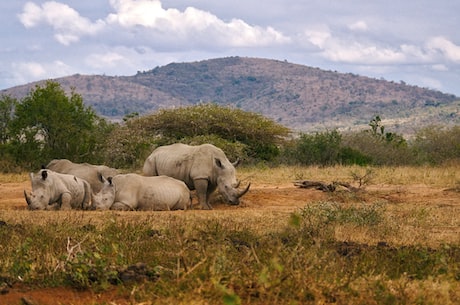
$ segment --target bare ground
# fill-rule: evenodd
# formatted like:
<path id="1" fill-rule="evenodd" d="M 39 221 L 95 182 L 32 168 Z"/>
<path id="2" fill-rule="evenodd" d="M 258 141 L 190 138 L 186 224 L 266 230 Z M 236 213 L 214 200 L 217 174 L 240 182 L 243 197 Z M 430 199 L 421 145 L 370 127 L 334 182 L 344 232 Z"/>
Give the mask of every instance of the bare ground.
<path id="1" fill-rule="evenodd" d="M 180 211 L 172 212 L 155 212 L 159 213 L 177 213 L 174 215 L 198 215 L 202 217 L 213 217 L 219 214 L 225 213 L 246 219 L 266 221 L 269 228 L 271 221 L 282 218 L 288 218 L 289 214 L 314 202 L 332 200 L 347 204 L 351 201 L 368 202 L 381 202 L 386 204 L 388 213 L 394 213 L 398 219 L 403 219 L 415 210 L 422 211 L 428 211 L 429 217 L 433 218 L 433 225 L 423 231 L 424 236 L 432 240 L 434 244 L 445 243 L 460 243 L 460 192 L 456 189 L 449 189 L 420 184 L 414 185 L 371 185 L 358 194 L 351 194 L 345 191 L 334 193 L 327 193 L 312 189 L 303 189 L 295 187 L 292 182 L 279 185 L 253 183 L 250 192 L 245 196 L 241 206 L 230 206 L 222 204 L 214 204 L 215 209 L 211 212 L 197 210 L 184 212 Z M 116 289 L 99 293 L 62 288 L 34 289 L 20 285 L 0 289 L 0 304 L 40 305 L 45 304 L 51 305 L 66 304 L 80 305 L 87 304 L 137 304 L 125 293 L 121 293 Z M 28 181 L 20 182 L 0 183 L 0 220 L 8 222 L 10 218 L 22 213 L 26 217 L 32 212 L 27 210 L 23 190 L 30 190 L 30 185 Z M 37 212 L 44 217 L 53 217 L 54 212 Z M 138 216 L 140 212 L 126 212 L 119 214 L 127 216 L 131 213 Z M 83 211 L 85 215 L 101 212 Z M 347 232 L 342 232 L 343 237 L 347 239 Z M 410 235 L 410 225 L 407 230 Z"/>

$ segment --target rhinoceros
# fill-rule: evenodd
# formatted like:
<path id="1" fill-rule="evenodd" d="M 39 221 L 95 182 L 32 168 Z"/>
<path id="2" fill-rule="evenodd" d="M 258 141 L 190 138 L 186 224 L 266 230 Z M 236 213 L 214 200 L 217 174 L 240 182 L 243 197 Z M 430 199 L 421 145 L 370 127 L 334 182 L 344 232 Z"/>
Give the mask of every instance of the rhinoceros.
<path id="1" fill-rule="evenodd" d="M 104 186 L 100 192 L 92 195 L 92 205 L 94 209 L 107 210 L 107 209 L 118 210 L 184 210 L 191 205 L 191 199 L 190 192 L 184 182 L 166 176 L 148 177 L 143 176 L 133 173 L 128 174 L 120 174 L 113 177 L 108 177 L 107 179 L 102 176 L 99 177 L 104 184 Z"/>
<path id="2" fill-rule="evenodd" d="M 91 186 L 93 192 L 98 192 L 102 189 L 103 185 L 98 176 L 100 174 L 105 177 L 114 176 L 120 173 L 117 169 L 110 168 L 104 165 L 96 165 L 85 163 L 74 163 L 66 159 L 55 159 L 50 161 L 46 167 L 47 168 L 59 173 L 75 175 L 77 177 L 85 180 L 89 182 Z"/>
<path id="3" fill-rule="evenodd" d="M 191 146 L 179 143 L 170 145 L 162 146 L 154 150 L 146 160 L 143 167 L 143 171 L 144 175 L 149 176 L 166 175 L 185 182 L 190 190 L 195 190 L 200 204 L 203 209 L 213 209 L 209 203 L 210 196 L 217 188 L 219 192 L 227 202 L 233 205 L 239 205 L 239 198 L 249 190 L 250 182 L 244 190 L 238 190 L 238 183 L 236 179 L 236 172 L 235 168 L 236 164 L 232 164 L 221 149 L 211 144 L 204 144 L 196 146 Z"/>
<path id="4" fill-rule="evenodd" d="M 91 198 L 91 188 L 88 182 L 73 175 L 62 174 L 46 169 L 41 169 L 37 174 L 31 173 L 29 174 L 32 186 L 32 190 L 29 195 L 24 189 L 24 194 L 29 210 L 41 210 L 60 209 L 64 210 L 75 209 L 88 209 Z"/>

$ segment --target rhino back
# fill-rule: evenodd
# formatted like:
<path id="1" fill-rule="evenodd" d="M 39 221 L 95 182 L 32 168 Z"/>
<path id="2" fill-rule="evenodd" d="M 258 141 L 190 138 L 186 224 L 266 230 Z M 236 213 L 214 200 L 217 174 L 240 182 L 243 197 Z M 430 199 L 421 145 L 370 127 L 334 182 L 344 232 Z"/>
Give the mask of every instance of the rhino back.
<path id="1" fill-rule="evenodd" d="M 166 210 L 175 209 L 176 205 L 186 205 L 190 197 L 188 187 L 182 182 L 170 177 L 158 176 L 147 177 L 134 174 L 127 174 L 123 175 L 118 175 L 113 178 L 113 182 L 116 187 L 116 192 L 115 201 L 119 201 L 130 206 L 131 208 L 141 210 Z"/>
<path id="2" fill-rule="evenodd" d="M 118 171 L 103 165 L 94 165 L 87 163 L 74 163 L 66 159 L 59 159 L 55 160 L 52 160 L 46 167 L 58 173 L 73 175 L 77 177 L 87 181 L 91 186 L 92 190 L 95 192 L 99 192 L 103 185 L 99 178 L 98 174 L 101 173 L 105 177 L 112 177 L 119 173 Z"/>
<path id="3" fill-rule="evenodd" d="M 154 165 L 156 175 L 165 175 L 183 181 L 191 188 L 193 188 L 193 179 L 190 175 L 195 163 L 195 156 L 196 148 L 183 144 L 177 143 L 172 145 L 164 146 L 157 148 L 152 154 L 152 161 Z"/>

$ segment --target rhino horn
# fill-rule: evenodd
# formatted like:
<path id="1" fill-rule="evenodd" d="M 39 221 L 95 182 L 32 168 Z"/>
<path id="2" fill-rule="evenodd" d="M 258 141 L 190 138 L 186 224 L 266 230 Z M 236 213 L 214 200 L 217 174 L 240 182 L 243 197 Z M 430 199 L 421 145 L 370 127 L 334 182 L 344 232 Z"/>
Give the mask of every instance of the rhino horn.
<path id="1" fill-rule="evenodd" d="M 29 196 L 25 190 L 24 189 L 24 194 L 26 202 L 27 202 L 28 206 L 31 204 L 31 201 Z"/>
<path id="2" fill-rule="evenodd" d="M 251 183 L 248 183 L 247 187 L 241 192 L 236 196 L 239 198 L 246 194 L 249 190 Z"/>
<path id="3" fill-rule="evenodd" d="M 240 164 L 241 160 L 239 158 L 234 162 L 232 164 L 235 168 Z"/>

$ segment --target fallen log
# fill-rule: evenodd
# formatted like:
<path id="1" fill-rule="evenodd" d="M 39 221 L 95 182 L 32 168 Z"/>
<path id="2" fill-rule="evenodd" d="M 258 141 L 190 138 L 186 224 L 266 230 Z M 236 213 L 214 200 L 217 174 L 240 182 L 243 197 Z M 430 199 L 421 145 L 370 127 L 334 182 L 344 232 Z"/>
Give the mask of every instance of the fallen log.
<path id="1" fill-rule="evenodd" d="M 328 184 L 328 183 L 323 182 L 319 181 L 301 180 L 296 180 L 298 181 L 294 181 L 294 185 L 301 188 L 312 188 L 326 192 L 332 192 L 336 191 L 337 187 L 337 186 L 341 186 L 352 192 L 356 192 L 360 190 L 359 188 L 354 187 L 348 183 L 337 181 Z"/>

